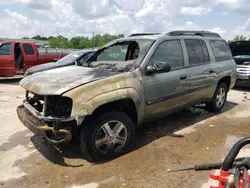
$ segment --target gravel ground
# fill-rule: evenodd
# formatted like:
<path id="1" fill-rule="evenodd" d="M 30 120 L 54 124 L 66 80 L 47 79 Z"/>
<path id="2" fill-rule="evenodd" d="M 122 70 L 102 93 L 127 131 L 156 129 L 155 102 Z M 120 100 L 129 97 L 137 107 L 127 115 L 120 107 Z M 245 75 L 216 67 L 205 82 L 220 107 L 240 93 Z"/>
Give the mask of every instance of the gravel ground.
<path id="1" fill-rule="evenodd" d="M 168 173 L 166 169 L 172 169 L 192 166 L 201 163 L 208 163 L 221 161 L 233 144 L 240 138 L 249 136 L 250 128 L 250 89 L 242 88 L 238 88 L 229 92 L 228 98 L 228 102 L 223 112 L 219 114 L 208 113 L 200 107 L 186 109 L 181 112 L 172 115 L 153 123 L 147 124 L 136 131 L 136 143 L 133 151 L 119 158 L 109 162 L 100 164 L 90 164 L 86 160 L 82 159 L 79 151 L 75 146 L 68 144 L 64 144 L 57 149 L 39 137 L 35 136 L 19 122 L 16 113 L 16 107 L 21 104 L 24 97 L 24 90 L 18 84 L 18 82 L 10 82 L 6 83 L 0 82 L 0 117 L 2 130 L 0 133 L 0 187 L 23 187 L 28 188 L 39 187 L 91 188 L 114 187 L 141 187 L 145 188 L 150 187 L 167 187 L 176 188 L 183 187 L 204 188 L 208 187 L 208 180 L 208 176 L 209 172 L 184 172 Z M 239 155 L 249 155 L 249 149 L 245 148 Z"/>

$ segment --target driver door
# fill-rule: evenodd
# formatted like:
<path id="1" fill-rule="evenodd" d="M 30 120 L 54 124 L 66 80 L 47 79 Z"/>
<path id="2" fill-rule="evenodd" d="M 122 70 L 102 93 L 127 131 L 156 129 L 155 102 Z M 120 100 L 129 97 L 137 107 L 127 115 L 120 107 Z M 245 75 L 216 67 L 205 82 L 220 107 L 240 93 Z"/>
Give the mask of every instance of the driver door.
<path id="1" fill-rule="evenodd" d="M 158 118 L 159 116 L 163 116 L 167 113 L 173 111 L 177 109 L 184 106 L 188 100 L 189 86 L 189 73 L 187 67 L 185 69 L 183 52 L 181 42 L 180 40 L 170 40 L 162 43 L 157 47 L 154 53 L 148 66 L 155 62 L 166 62 L 170 65 L 171 69 L 169 72 L 156 72 L 149 74 L 143 75 L 144 94 L 145 98 L 146 106 L 146 117 L 150 119 Z"/>
<path id="2" fill-rule="evenodd" d="M 5 42 L 7 43 L 3 43 L 0 47 L 0 76 L 14 76 L 16 73 L 16 68 L 14 52 L 15 44 L 14 42 Z"/>

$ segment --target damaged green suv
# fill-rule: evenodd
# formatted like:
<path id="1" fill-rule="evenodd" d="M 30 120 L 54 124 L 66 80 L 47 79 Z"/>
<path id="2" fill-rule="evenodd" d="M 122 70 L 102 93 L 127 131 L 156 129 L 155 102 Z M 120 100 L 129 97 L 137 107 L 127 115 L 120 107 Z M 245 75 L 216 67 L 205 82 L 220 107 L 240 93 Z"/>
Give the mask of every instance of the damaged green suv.
<path id="1" fill-rule="evenodd" d="M 78 66 L 66 67 L 42 72 L 26 77 L 19 84 L 26 89 L 26 96 L 22 105 L 17 108 L 18 115 L 23 124 L 36 134 L 44 136 L 53 144 L 75 140 L 80 143 L 80 147 L 85 158 L 90 161 L 107 160 L 121 155 L 129 151 L 133 144 L 135 128 L 149 121 L 156 120 L 161 117 L 201 102 L 206 103 L 207 109 L 214 112 L 221 111 L 226 101 L 228 91 L 234 86 L 236 78 L 235 74 L 236 68 L 228 44 L 216 33 L 200 31 L 174 31 L 166 34 L 151 34 L 147 33 L 135 34 L 125 38 L 115 40 L 99 50 L 86 62 Z"/>

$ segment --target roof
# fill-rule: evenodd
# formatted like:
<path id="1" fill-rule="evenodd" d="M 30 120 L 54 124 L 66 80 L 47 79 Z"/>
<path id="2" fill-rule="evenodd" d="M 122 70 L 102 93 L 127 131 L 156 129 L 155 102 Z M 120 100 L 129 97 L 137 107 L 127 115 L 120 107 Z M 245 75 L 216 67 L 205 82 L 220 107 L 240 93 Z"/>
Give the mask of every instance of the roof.
<path id="1" fill-rule="evenodd" d="M 166 35 L 160 34 L 157 34 L 153 35 L 139 35 L 125 38 L 129 40 L 130 39 L 148 39 L 155 40 L 160 37 L 161 37 Z"/>
<path id="2" fill-rule="evenodd" d="M 136 33 L 132 34 L 126 38 L 133 39 L 155 39 L 162 37 L 197 37 L 202 37 L 217 38 L 221 38 L 221 36 L 217 33 L 212 32 L 208 31 L 203 31 L 185 30 L 176 30 L 178 31 L 173 31 L 166 33 Z"/>
<path id="3" fill-rule="evenodd" d="M 5 41 L 9 41 L 24 42 L 33 42 L 37 45 L 48 45 L 48 41 L 44 41 L 31 39 L 21 39 L 7 38 L 1 38 Z"/>

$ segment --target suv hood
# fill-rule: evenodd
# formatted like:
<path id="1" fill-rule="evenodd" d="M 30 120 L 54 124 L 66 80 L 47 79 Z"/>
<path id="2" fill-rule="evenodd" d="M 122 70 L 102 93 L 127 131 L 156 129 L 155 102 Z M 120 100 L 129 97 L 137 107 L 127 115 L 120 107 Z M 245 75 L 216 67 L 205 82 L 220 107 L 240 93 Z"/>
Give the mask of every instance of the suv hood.
<path id="1" fill-rule="evenodd" d="M 88 68 L 76 66 L 72 66 L 68 67 L 65 67 L 51 70 L 37 73 L 30 76 L 26 77 L 20 81 L 20 85 L 27 90 L 35 94 L 44 95 L 60 95 L 67 91 L 77 87 L 81 85 L 85 84 L 101 79 L 118 74 L 120 73 L 117 73 L 100 70 L 97 70 L 92 68 Z"/>
<path id="2" fill-rule="evenodd" d="M 233 42 L 229 44 L 233 56 L 240 56 L 244 55 L 245 56 L 250 55 L 250 41 L 235 41 L 237 42 Z"/>

